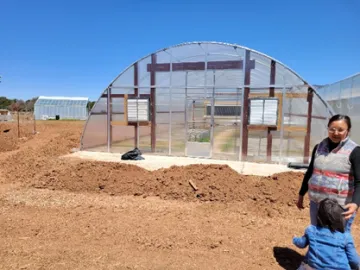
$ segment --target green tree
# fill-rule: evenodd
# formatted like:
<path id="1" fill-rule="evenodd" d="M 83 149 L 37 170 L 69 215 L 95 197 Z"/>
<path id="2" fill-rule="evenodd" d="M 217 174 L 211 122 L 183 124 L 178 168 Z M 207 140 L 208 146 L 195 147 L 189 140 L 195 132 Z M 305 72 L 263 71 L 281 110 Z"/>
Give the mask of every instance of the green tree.
<path id="1" fill-rule="evenodd" d="M 16 100 L 9 99 L 3 96 L 0 96 L 0 109 L 8 109 L 8 107 L 12 104 L 16 102 Z"/>
<path id="2" fill-rule="evenodd" d="M 87 105 L 89 111 L 92 109 L 96 102 L 94 101 L 89 101 Z"/>
<path id="3" fill-rule="evenodd" d="M 28 111 L 33 111 L 34 109 L 34 105 L 38 98 L 39 97 L 35 97 L 31 99 L 25 101 L 21 99 L 8 99 L 8 98 L 4 96 L 0 96 L 0 109 L 7 109 L 13 111 L 13 110 Z"/>

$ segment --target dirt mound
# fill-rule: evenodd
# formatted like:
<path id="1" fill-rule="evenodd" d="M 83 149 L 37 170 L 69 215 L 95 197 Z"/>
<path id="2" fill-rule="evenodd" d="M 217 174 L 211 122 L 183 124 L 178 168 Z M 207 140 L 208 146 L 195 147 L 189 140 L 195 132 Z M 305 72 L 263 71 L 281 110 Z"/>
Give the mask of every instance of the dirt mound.
<path id="1" fill-rule="evenodd" d="M 36 177 L 31 185 L 37 188 L 43 188 L 57 190 L 66 190 L 74 192 L 93 192 L 106 193 L 113 196 L 127 195 L 140 196 L 156 196 L 163 199 L 172 200 L 212 202 L 248 202 L 257 206 L 257 211 L 264 212 L 268 215 L 272 215 L 284 206 L 294 206 L 294 196 L 296 196 L 304 173 L 283 173 L 274 175 L 270 177 L 264 177 L 248 175 L 241 175 L 226 165 L 206 165 L 174 166 L 168 169 L 163 169 L 155 171 L 150 171 L 131 165 L 114 163 L 68 160 L 61 160 L 54 166 Z M 189 179 L 197 186 L 197 192 L 190 186 Z"/>
<path id="2" fill-rule="evenodd" d="M 239 174 L 228 166 L 218 165 L 204 165 L 176 166 L 166 169 L 150 171 L 131 165 L 116 163 L 85 161 L 70 159 L 59 159 L 59 156 L 69 153 L 72 148 L 78 147 L 82 126 L 74 126 L 64 123 L 57 123 L 56 130 L 51 123 L 47 123 L 31 143 L 22 145 L 20 149 L 12 154 L 2 162 L 2 171 L 3 181 L 20 183 L 21 185 L 54 190 L 66 190 L 74 192 L 95 192 L 104 193 L 114 196 L 128 195 L 137 196 L 156 196 L 162 199 L 172 200 L 227 203 L 232 202 L 247 202 L 251 205 L 256 205 L 259 211 L 272 215 L 284 206 L 292 206 L 303 177 L 303 173 L 285 173 L 274 175 L 270 177 L 264 177 Z M 190 179 L 198 189 L 194 190 L 189 183 Z M 52 133 L 53 129 L 57 131 Z"/>
<path id="3" fill-rule="evenodd" d="M 1 161 L 1 167 L 3 176 L 6 182 L 19 182 L 24 184 L 31 183 L 34 177 L 41 174 L 51 168 L 56 168 L 59 162 L 58 157 L 65 154 L 69 153 L 72 148 L 79 147 L 79 141 L 82 126 L 78 125 L 69 129 L 70 126 L 65 123 L 59 123 L 55 133 L 50 123 L 40 127 L 40 133 L 35 135 L 30 143 L 21 145 L 21 147 L 10 155 L 5 159 Z"/>

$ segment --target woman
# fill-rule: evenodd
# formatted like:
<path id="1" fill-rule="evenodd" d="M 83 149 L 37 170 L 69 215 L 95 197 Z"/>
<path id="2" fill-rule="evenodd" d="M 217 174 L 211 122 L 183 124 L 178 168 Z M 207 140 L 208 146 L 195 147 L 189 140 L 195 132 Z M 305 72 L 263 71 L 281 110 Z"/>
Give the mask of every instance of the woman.
<path id="1" fill-rule="evenodd" d="M 340 205 L 344 208 L 344 216 L 347 223 L 346 228 L 349 231 L 356 212 L 360 204 L 360 147 L 348 137 L 351 129 L 351 121 L 349 117 L 345 115 L 335 115 L 328 121 L 328 137 L 314 147 L 310 164 L 304 177 L 297 201 L 297 206 L 300 210 L 304 208 L 303 203 L 304 196 L 309 190 L 310 208 L 310 218 L 312 226 L 317 224 L 317 215 L 319 202 L 326 198 L 336 199 Z"/>

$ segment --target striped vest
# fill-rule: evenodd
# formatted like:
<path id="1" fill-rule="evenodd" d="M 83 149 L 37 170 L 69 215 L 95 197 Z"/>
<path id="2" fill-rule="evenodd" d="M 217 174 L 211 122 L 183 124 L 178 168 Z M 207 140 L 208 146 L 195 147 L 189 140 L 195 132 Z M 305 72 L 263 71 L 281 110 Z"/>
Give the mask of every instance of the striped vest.
<path id="1" fill-rule="evenodd" d="M 337 200 L 341 206 L 351 202 L 354 189 L 354 180 L 350 160 L 349 160 L 351 152 L 357 147 L 357 144 L 348 138 L 340 142 L 338 146 L 329 153 L 328 137 L 318 145 L 315 156 L 313 173 L 308 184 L 310 201 L 319 202 L 323 199 L 328 198 L 333 198 Z"/>

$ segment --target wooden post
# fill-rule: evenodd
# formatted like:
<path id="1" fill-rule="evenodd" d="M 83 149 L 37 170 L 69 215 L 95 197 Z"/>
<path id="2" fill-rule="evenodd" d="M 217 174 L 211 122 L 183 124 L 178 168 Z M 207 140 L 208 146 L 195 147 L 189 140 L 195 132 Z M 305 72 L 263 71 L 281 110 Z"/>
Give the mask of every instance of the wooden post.
<path id="1" fill-rule="evenodd" d="M 35 112 L 33 112 L 33 120 L 34 128 L 33 133 L 36 134 L 37 133 L 36 128 L 36 123 Z"/>
<path id="2" fill-rule="evenodd" d="M 311 128 L 312 114 L 313 96 L 313 89 L 309 88 L 308 89 L 308 95 L 307 100 L 308 104 L 307 123 L 307 127 L 305 139 L 304 144 L 304 163 L 308 163 L 309 162 L 310 150 L 310 146 Z"/>
<path id="3" fill-rule="evenodd" d="M 19 115 L 19 108 L 17 111 L 17 119 L 18 133 L 18 138 L 20 138 L 20 130 Z"/>
<path id="4" fill-rule="evenodd" d="M 247 124 L 248 126 L 249 110 L 249 100 L 250 88 L 245 86 L 243 91 L 244 99 L 243 97 L 244 104 L 242 104 L 244 113 L 242 119 L 242 127 L 243 131 L 242 138 L 242 161 L 245 161 L 247 157 L 248 151 L 248 129 Z M 250 52 L 249 50 L 246 50 L 245 55 L 245 59 L 244 80 L 244 84 L 246 85 L 250 85 L 250 79 L 251 81 L 250 73 L 251 69 Z"/>
<path id="5" fill-rule="evenodd" d="M 271 128 L 268 128 L 267 131 L 267 162 L 271 162 L 272 150 L 272 137 Z M 273 60 L 271 60 L 270 80 L 270 85 L 274 85 L 275 83 L 276 66 L 276 62 Z M 270 87 L 269 90 L 269 97 L 274 97 L 275 95 L 275 89 L 274 87 Z"/>
<path id="6" fill-rule="evenodd" d="M 124 97 L 124 122 L 127 123 L 128 123 L 128 94 L 125 94 Z"/>

